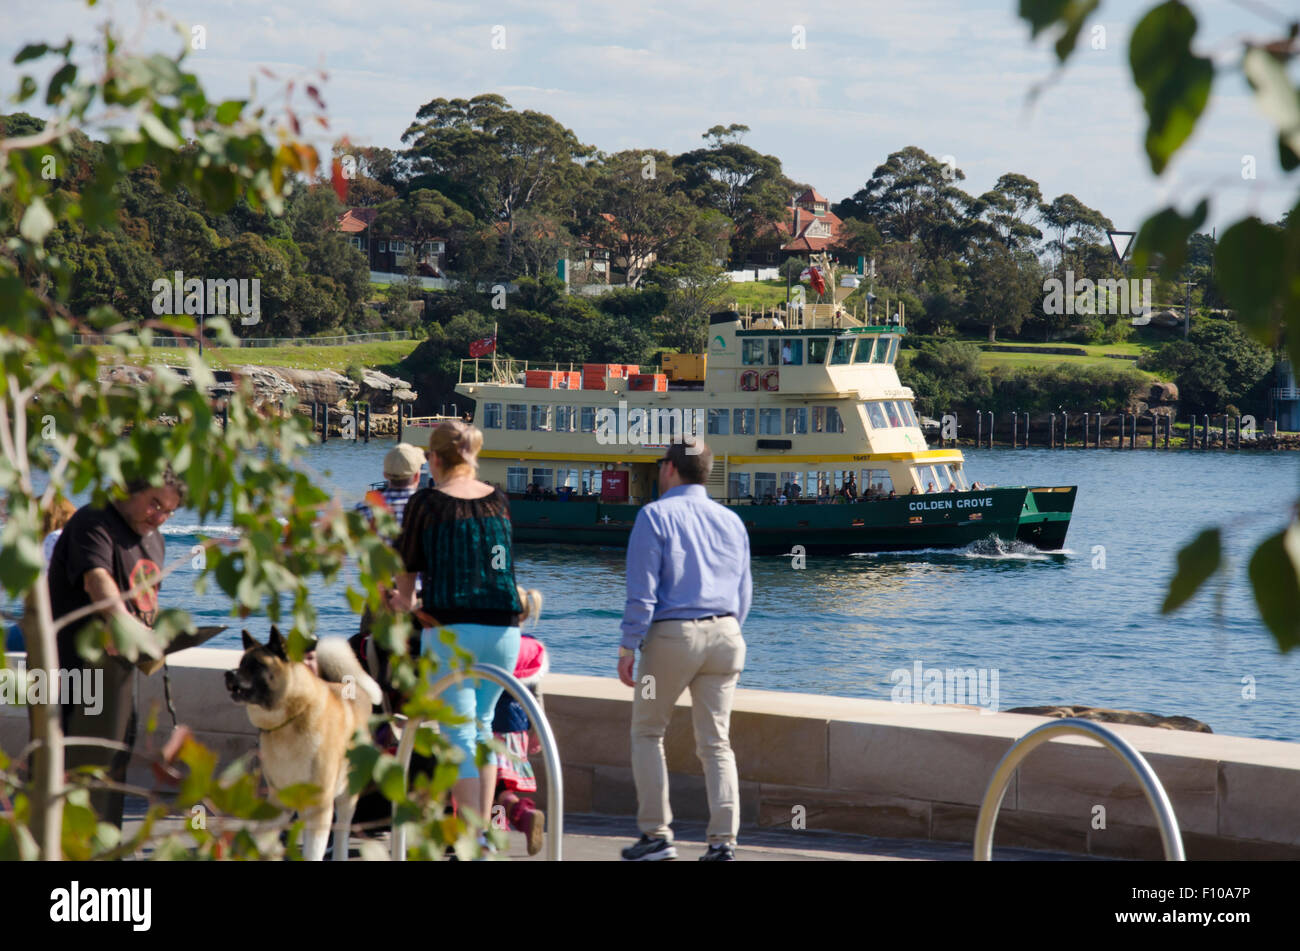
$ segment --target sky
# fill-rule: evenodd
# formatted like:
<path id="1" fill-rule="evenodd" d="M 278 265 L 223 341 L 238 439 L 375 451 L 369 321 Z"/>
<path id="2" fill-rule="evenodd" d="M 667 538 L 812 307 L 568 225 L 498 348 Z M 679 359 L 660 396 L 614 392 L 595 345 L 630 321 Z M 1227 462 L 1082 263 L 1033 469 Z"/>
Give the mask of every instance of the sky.
<path id="1" fill-rule="evenodd" d="M 1105 0 L 1071 61 L 1059 76 L 1047 37 L 1032 43 L 1013 0 L 882 0 L 804 2 L 741 0 L 593 3 L 586 0 L 450 3 L 433 0 L 172 0 L 143 7 L 134 0 L 0 0 L 0 92 L 10 95 L 19 79 L 11 58 L 26 41 L 91 41 L 108 18 L 140 48 L 176 50 L 183 38 L 155 22 L 159 13 L 189 26 L 187 41 L 201 28 L 203 45 L 186 59 L 213 98 L 247 98 L 253 80 L 260 100 L 279 106 L 286 79 L 297 77 L 295 100 L 303 109 L 302 83 L 322 68 L 330 137 L 396 148 L 419 107 L 430 100 L 499 92 L 516 108 L 544 111 L 603 152 L 652 147 L 676 153 L 702 146 L 705 129 L 738 122 L 751 128 L 743 142 L 780 159 L 789 178 L 811 184 L 833 202 L 850 197 L 891 153 L 913 144 L 964 171 L 963 189 L 977 196 L 1010 171 L 1038 181 L 1047 200 L 1067 192 L 1110 217 L 1119 230 L 1135 230 L 1145 216 L 1169 203 L 1188 211 L 1204 194 L 1213 193 L 1210 224 L 1221 227 L 1248 213 L 1276 220 L 1297 191 L 1277 168 L 1275 141 L 1239 70 L 1242 39 L 1281 36 L 1283 13 L 1300 14 L 1283 0 L 1207 0 L 1190 4 L 1200 21 L 1196 50 L 1216 62 L 1215 92 L 1194 136 L 1160 179 L 1151 174 L 1142 146 L 1144 118 L 1128 65 L 1128 32 L 1154 0 Z M 1254 156 L 1256 178 L 1242 178 L 1246 156 Z M 1046 80 L 1041 96 L 1030 103 L 1029 91 Z"/>

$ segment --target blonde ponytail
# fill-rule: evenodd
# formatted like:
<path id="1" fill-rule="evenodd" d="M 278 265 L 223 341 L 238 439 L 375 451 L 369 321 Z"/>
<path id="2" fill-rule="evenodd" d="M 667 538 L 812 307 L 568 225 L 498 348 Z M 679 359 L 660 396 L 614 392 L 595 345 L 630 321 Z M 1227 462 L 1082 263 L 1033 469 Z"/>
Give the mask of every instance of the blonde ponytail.
<path id="1" fill-rule="evenodd" d="M 544 600 L 542 593 L 537 589 L 526 589 L 521 586 L 517 586 L 517 592 L 521 606 L 520 621 L 521 627 L 525 621 L 530 622 L 530 626 L 536 627 L 539 622 Z"/>

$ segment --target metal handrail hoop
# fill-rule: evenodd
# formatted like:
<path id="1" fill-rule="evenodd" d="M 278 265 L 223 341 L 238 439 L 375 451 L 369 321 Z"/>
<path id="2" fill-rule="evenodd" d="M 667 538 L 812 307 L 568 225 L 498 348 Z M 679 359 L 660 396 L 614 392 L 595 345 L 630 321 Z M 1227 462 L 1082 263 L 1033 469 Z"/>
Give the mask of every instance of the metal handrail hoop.
<path id="1" fill-rule="evenodd" d="M 540 739 L 547 772 L 547 800 L 546 861 L 562 861 L 563 809 L 563 782 L 559 756 L 553 733 L 541 707 L 530 690 L 510 673 L 495 665 L 476 663 L 465 668 L 446 673 L 431 684 L 431 695 L 436 697 L 453 684 L 468 679 L 487 679 L 501 686 L 521 705 L 536 728 Z M 408 720 L 403 730 L 397 755 L 403 771 L 404 784 L 409 782 L 410 763 L 418 730 L 426 721 Z M 396 820 L 397 806 L 395 802 L 391 838 L 391 857 L 393 861 L 405 861 L 406 831 Z"/>
<path id="2" fill-rule="evenodd" d="M 991 861 L 993 832 L 997 816 L 1010 781 L 1021 762 L 1037 747 L 1063 735 L 1080 735 L 1093 739 L 1120 757 L 1143 790 L 1155 814 L 1166 861 L 1186 861 L 1178 823 L 1166 791 L 1148 762 L 1132 745 L 1113 731 L 1095 722 L 1076 718 L 1069 718 L 1038 727 L 1021 737 L 1007 752 L 997 766 L 981 804 L 977 819 L 974 843 L 974 861 Z"/>

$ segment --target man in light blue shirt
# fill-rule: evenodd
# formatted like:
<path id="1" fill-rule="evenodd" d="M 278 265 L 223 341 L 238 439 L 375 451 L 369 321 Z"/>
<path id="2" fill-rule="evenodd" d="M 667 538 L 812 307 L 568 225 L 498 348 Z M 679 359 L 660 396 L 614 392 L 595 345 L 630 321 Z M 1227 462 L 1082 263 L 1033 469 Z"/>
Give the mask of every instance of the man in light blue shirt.
<path id="1" fill-rule="evenodd" d="M 697 438 L 690 445 L 674 443 L 659 462 L 660 499 L 641 508 L 629 541 L 627 559 L 627 594 L 618 667 L 620 681 L 635 688 L 631 730 L 632 765 L 638 797 L 638 822 L 642 839 L 623 851 L 623 859 L 649 861 L 675 858 L 663 738 L 678 697 L 690 687 L 697 749 L 704 771 L 710 807 L 709 848 L 702 860 L 732 861 L 739 824 L 739 780 L 729 738 L 729 723 L 736 685 L 744 665 L 745 644 L 740 630 L 751 604 L 750 542 L 739 516 L 709 498 L 705 487 L 712 464 L 712 452 Z M 642 652 L 640 670 L 632 677 L 636 649 Z"/>

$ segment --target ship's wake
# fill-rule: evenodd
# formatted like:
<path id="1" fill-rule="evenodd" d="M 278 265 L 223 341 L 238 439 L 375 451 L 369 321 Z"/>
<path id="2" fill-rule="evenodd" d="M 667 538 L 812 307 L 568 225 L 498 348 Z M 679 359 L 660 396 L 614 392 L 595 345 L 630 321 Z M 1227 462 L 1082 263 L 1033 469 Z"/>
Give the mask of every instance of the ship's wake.
<path id="1" fill-rule="evenodd" d="M 1028 543 L 1014 539 L 1004 540 L 994 534 L 970 543 L 962 548 L 925 548 L 884 552 L 858 553 L 852 557 L 879 559 L 908 558 L 923 556 L 929 558 L 968 559 L 994 561 L 1057 561 L 1073 553 L 1066 549 L 1051 551 L 1041 550 Z"/>

